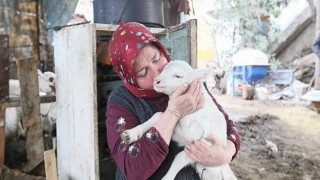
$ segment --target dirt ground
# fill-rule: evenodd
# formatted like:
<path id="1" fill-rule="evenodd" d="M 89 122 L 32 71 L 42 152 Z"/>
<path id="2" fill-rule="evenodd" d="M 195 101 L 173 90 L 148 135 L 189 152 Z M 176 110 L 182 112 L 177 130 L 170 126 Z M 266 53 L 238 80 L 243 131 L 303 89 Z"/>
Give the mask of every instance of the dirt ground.
<path id="1" fill-rule="evenodd" d="M 238 179 L 253 180 L 260 179 L 277 180 L 282 179 L 289 180 L 293 179 L 304 180 L 313 180 L 320 179 L 320 124 L 320 115 L 303 105 L 298 105 L 292 101 L 273 101 L 275 102 L 252 100 L 254 101 L 243 100 L 239 97 L 232 97 L 224 95 L 220 95 L 214 94 L 218 101 L 224 108 L 231 118 L 236 122 L 236 126 L 239 132 L 241 140 L 241 149 L 236 159 L 230 164 Z"/>

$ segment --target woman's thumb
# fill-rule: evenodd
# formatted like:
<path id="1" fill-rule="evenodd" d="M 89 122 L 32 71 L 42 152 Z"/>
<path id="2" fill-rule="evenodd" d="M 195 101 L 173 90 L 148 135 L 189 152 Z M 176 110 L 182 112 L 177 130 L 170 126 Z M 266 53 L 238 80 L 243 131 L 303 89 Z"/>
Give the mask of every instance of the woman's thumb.
<path id="1" fill-rule="evenodd" d="M 213 145 L 218 144 L 219 144 L 219 141 L 215 136 L 211 135 L 206 138 L 206 139 L 212 143 Z"/>

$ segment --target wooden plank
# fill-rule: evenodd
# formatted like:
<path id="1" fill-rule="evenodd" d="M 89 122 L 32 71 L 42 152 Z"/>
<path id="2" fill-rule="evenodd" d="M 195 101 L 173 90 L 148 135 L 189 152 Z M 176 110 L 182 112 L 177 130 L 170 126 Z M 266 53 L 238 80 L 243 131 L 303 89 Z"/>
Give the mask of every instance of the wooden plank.
<path id="1" fill-rule="evenodd" d="M 101 36 L 101 35 L 105 36 L 109 36 L 111 39 L 111 37 L 116 29 L 117 29 L 118 25 L 106 24 L 100 24 L 94 23 L 96 24 L 89 24 L 91 25 L 94 30 L 95 28 L 97 36 Z M 168 33 L 168 29 L 164 28 L 152 28 L 148 27 L 148 28 L 153 34 L 156 38 L 160 40 L 165 39 Z"/>
<path id="2" fill-rule="evenodd" d="M 116 29 L 117 29 L 118 25 L 104 24 L 94 23 L 96 24 L 92 24 L 93 28 L 97 31 L 102 31 L 104 33 L 109 33 L 111 36 Z M 148 28 L 153 34 L 158 35 L 166 35 L 167 33 L 167 29 L 165 28 Z"/>
<path id="3" fill-rule="evenodd" d="M 9 97 L 9 36 L 7 35 L 0 35 L 0 75 L 0 100 Z"/>
<path id="4" fill-rule="evenodd" d="M 317 57 L 315 71 L 315 86 L 313 87 L 317 90 L 320 90 L 320 61 L 319 57 Z M 315 1 L 316 5 L 316 39 L 319 35 L 320 37 L 320 0 L 317 0 Z"/>
<path id="5" fill-rule="evenodd" d="M 23 170 L 27 172 L 31 171 L 33 169 L 37 166 L 43 161 L 43 156 L 44 146 L 42 124 L 40 114 L 40 102 L 38 82 L 37 67 L 37 62 L 33 59 L 26 59 L 24 60 L 17 60 L 16 63 L 17 63 L 18 75 L 20 83 L 21 93 L 20 102 L 22 110 L 22 121 L 23 125 L 26 130 L 26 143 L 27 163 Z"/>
<path id="6" fill-rule="evenodd" d="M 16 107 L 20 106 L 20 98 L 9 98 L 7 102 L 6 108 L 7 107 Z M 45 96 L 41 96 L 40 99 L 40 103 L 48 103 L 53 102 L 57 99 L 55 99 L 55 95 L 47 95 Z"/>
<path id="7" fill-rule="evenodd" d="M 5 104 L 3 99 L 1 102 L 0 100 L 0 176 L 1 174 L 2 168 L 4 164 L 5 156 Z"/>
<path id="8" fill-rule="evenodd" d="M 55 32 L 54 36 L 55 48 L 54 54 L 55 58 L 56 74 L 56 85 L 57 89 L 56 94 L 57 110 L 57 149 L 58 169 L 59 179 L 99 179 L 99 163 L 97 123 L 98 112 L 97 111 L 97 93 L 96 70 L 96 30 L 92 24 L 83 24 L 85 25 L 67 27 Z"/>
<path id="9" fill-rule="evenodd" d="M 189 41 L 190 45 L 189 47 L 190 59 L 190 63 L 193 68 L 197 68 L 197 23 L 196 19 L 191 20 L 187 21 L 188 32 L 189 36 Z"/>
<path id="10" fill-rule="evenodd" d="M 52 150 L 48 150 L 44 152 L 44 159 L 45 165 L 46 179 L 49 180 L 57 180 L 57 169 L 56 158 L 55 151 L 53 148 Z"/>
<path id="11" fill-rule="evenodd" d="M 12 27 L 12 34 L 10 34 L 10 38 L 12 39 L 10 46 L 14 46 L 14 47 L 18 46 L 20 48 L 15 48 L 13 49 L 15 57 L 33 57 L 38 59 L 38 44 L 37 37 L 38 39 L 37 18 L 37 1 L 17 1 L 15 4 L 15 10 L 13 11 L 21 12 L 17 17 L 17 15 L 10 21 L 15 25 L 13 26 Z M 27 23 L 21 23 L 23 22 L 29 22 Z M 23 13 L 23 12 L 27 12 L 28 13 Z"/>

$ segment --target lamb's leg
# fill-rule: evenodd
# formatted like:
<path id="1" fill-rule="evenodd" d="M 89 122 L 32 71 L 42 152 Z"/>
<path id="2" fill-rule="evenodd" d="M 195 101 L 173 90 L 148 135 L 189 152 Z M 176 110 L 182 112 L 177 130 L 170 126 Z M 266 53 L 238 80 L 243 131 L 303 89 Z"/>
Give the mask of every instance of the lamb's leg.
<path id="1" fill-rule="evenodd" d="M 163 180 L 173 180 L 179 171 L 186 166 L 192 163 L 194 163 L 194 161 L 189 157 L 187 155 L 184 151 L 181 151 L 180 153 L 176 155 L 174 160 L 169 170 L 166 174 L 162 179 Z"/>
<path id="2" fill-rule="evenodd" d="M 137 126 L 131 129 L 126 130 L 120 134 L 122 140 L 127 143 L 132 143 L 136 141 L 140 138 L 141 138 L 144 133 L 148 131 L 151 127 L 153 127 L 155 123 L 159 120 L 163 113 L 159 112 L 155 114 L 152 117 L 144 123 Z"/>
<path id="3" fill-rule="evenodd" d="M 229 165 L 230 164 L 225 164 L 227 165 L 223 165 L 221 169 L 221 172 L 223 179 L 233 180 L 237 180 L 236 176 L 235 175 L 231 169 Z"/>

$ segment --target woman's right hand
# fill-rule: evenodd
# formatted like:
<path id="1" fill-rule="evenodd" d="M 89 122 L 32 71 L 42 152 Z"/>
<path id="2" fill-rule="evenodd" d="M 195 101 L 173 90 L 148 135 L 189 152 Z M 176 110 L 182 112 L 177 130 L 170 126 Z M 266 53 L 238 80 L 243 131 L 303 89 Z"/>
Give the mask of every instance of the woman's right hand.
<path id="1" fill-rule="evenodd" d="M 172 94 L 168 103 L 168 107 L 167 110 L 179 119 L 184 116 L 192 113 L 199 109 L 203 106 L 204 102 L 203 93 L 201 89 L 201 83 L 199 80 L 195 80 L 189 85 L 185 84 L 180 87 Z"/>

